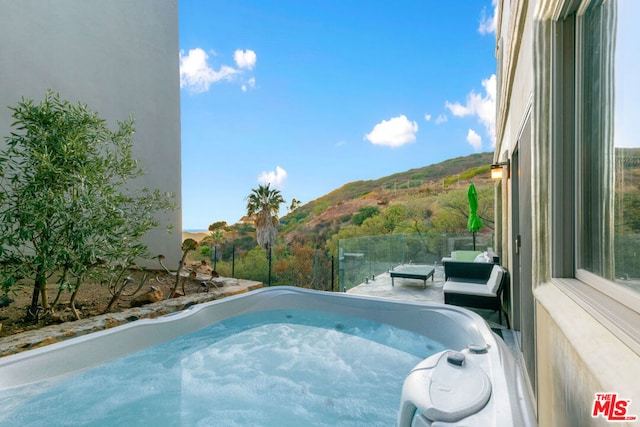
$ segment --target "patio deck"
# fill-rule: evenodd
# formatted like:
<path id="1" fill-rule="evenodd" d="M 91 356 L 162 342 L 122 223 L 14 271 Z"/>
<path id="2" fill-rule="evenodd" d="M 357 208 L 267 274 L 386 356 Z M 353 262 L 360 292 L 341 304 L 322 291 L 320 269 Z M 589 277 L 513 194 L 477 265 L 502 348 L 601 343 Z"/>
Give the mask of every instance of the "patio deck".
<path id="1" fill-rule="evenodd" d="M 434 281 L 426 281 L 427 287 L 425 289 L 423 279 L 414 279 L 396 278 L 395 282 L 395 286 L 392 286 L 392 279 L 388 272 L 375 276 L 374 281 L 373 279 L 345 291 L 350 294 L 360 295 L 416 302 L 424 302 L 444 304 L 444 296 L 443 292 L 444 278 L 444 267 L 440 265 L 435 268 L 433 277 Z M 512 351 L 518 351 L 518 331 L 513 331 L 498 323 L 498 313 L 490 310 L 468 308 L 478 314 L 486 320 L 492 329 L 501 335 L 503 339 Z"/>

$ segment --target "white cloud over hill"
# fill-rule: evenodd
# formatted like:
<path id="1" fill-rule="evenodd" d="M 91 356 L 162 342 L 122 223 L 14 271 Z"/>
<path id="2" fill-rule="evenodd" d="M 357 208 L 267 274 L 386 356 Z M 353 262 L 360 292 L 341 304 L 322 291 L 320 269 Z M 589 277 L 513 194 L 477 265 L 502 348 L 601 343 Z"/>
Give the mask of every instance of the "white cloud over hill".
<path id="1" fill-rule="evenodd" d="M 418 124 L 414 121 L 410 121 L 404 114 L 390 119 L 376 124 L 371 132 L 365 135 L 364 139 L 376 145 L 381 145 L 393 147 L 399 147 L 408 143 L 413 143 L 416 139 L 416 134 L 418 130 Z"/>

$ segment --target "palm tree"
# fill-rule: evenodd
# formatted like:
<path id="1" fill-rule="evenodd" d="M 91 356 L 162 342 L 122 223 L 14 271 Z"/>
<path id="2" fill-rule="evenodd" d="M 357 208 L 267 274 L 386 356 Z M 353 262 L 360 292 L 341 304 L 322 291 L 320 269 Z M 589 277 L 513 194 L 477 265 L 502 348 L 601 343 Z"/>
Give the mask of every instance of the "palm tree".
<path id="1" fill-rule="evenodd" d="M 271 283 L 271 250 L 276 238 L 276 226 L 278 222 L 278 213 L 281 204 L 285 202 L 279 190 L 274 189 L 270 189 L 270 184 L 265 185 L 261 185 L 256 189 L 252 189 L 251 193 L 247 198 L 247 215 L 254 218 L 256 230 L 256 236 L 258 244 L 267 251 L 269 262 L 269 286 Z"/>

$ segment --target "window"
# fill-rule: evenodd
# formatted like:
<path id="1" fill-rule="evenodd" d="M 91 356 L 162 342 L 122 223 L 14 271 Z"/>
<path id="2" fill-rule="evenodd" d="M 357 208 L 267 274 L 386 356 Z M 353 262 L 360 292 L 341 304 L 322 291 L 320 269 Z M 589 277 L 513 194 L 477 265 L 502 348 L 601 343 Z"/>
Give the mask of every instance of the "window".
<path id="1" fill-rule="evenodd" d="M 536 158 L 544 164 L 544 148 L 549 147 L 551 156 L 550 195 L 549 199 L 552 229 L 551 238 L 551 281 L 634 351 L 640 355 L 640 263 L 640 102 L 640 50 L 636 45 L 640 37 L 640 26 L 634 23 L 640 15 L 640 2 L 633 0 L 567 0 L 555 4 L 558 17 L 551 22 L 543 19 L 538 22 L 536 33 L 536 111 L 539 151 Z M 548 142 L 545 131 L 551 129 Z"/>
<path id="2" fill-rule="evenodd" d="M 636 45 L 640 37 L 640 27 L 634 22 L 640 15 L 640 2 L 633 0 L 592 1 L 586 11 L 578 16 L 576 38 L 576 134 L 578 173 L 576 189 L 577 193 L 577 267 L 619 285 L 640 293 L 640 103 L 640 50 Z"/>

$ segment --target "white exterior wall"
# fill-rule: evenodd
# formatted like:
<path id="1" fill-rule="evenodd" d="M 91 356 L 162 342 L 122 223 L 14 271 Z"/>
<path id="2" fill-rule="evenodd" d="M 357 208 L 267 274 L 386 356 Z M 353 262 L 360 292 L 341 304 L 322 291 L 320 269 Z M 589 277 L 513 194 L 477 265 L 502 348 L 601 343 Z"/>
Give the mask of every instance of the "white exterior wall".
<path id="1" fill-rule="evenodd" d="M 116 120 L 135 119 L 134 152 L 147 174 L 134 184 L 175 193 L 176 210 L 162 218 L 163 224 L 173 226 L 172 234 L 165 233 L 166 227 L 150 232 L 146 239 L 152 253 L 164 254 L 171 265 L 176 265 L 180 255 L 181 237 L 181 172 L 178 19 L 177 0 L 60 0 L 52 1 L 30 0 L 0 0 L 0 131 L 1 145 L 9 134 L 11 121 L 10 112 L 6 107 L 15 105 L 24 97 L 39 102 L 50 88 L 64 99 L 86 104 L 114 127 Z"/>
<path id="2" fill-rule="evenodd" d="M 509 2 L 503 2 L 507 8 L 502 11 L 501 31 L 497 35 L 502 38 L 502 63 L 498 62 L 498 66 L 501 70 L 501 87 L 497 88 L 501 93 L 498 109 L 498 121 L 497 125 L 498 133 L 494 161 L 510 160 L 522 132 L 526 119 L 531 113 L 533 93 L 533 21 L 532 17 L 533 11 L 531 7 L 523 11 L 526 17 L 522 25 L 517 25 L 516 5 Z M 500 210 L 502 230 L 498 233 L 501 237 L 501 247 L 500 254 L 504 264 L 510 272 L 514 271 L 513 261 L 510 257 L 514 250 L 513 246 L 515 239 L 511 227 L 511 220 L 512 208 L 509 202 L 512 194 L 511 179 L 502 181 L 501 196 Z M 514 308 L 515 302 L 511 301 L 510 306 Z M 509 297 L 514 298 L 513 291 Z M 511 56 L 516 52 L 517 56 Z M 515 13 L 510 16 L 509 12 Z"/>

